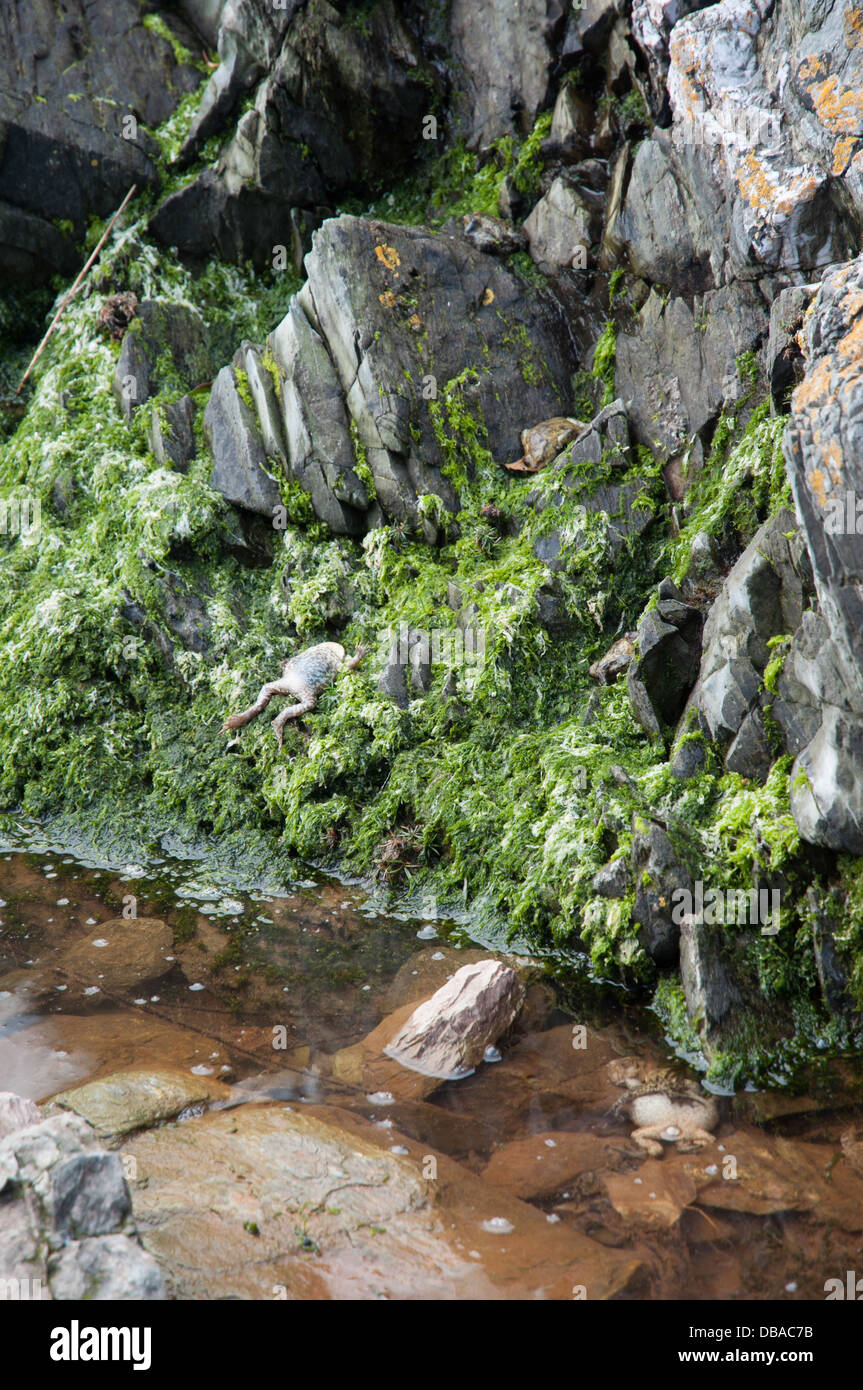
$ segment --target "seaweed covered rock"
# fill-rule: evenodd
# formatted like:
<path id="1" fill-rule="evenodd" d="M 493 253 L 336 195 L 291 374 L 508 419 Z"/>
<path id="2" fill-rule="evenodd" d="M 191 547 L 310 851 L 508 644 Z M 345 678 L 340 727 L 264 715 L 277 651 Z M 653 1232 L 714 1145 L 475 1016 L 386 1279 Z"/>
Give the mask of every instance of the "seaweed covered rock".
<path id="1" fill-rule="evenodd" d="M 797 633 L 812 595 L 811 569 L 793 514 L 786 507 L 761 527 L 730 573 L 708 615 L 704 629 L 699 675 L 680 725 L 672 766 L 679 776 L 688 776 L 703 763 L 702 737 L 720 746 L 728 769 L 763 781 L 780 748 L 773 745 L 766 720 L 775 694 L 765 686 L 765 674 L 777 639 Z M 784 688 L 785 706 L 795 704 L 790 686 Z M 789 725 L 794 716 L 789 708 L 782 717 Z"/>
<path id="2" fill-rule="evenodd" d="M 187 305 L 155 300 L 143 300 L 124 335 L 113 379 L 114 395 L 125 418 L 129 420 L 133 411 L 152 397 L 178 384 L 188 390 L 207 384 L 216 366 L 206 325 L 197 311 Z"/>
<path id="3" fill-rule="evenodd" d="M 702 614 L 698 608 L 682 601 L 680 593 L 671 581 L 667 579 L 660 584 L 656 606 L 648 610 L 639 623 L 636 636 L 637 655 L 628 667 L 627 688 L 635 716 L 649 733 L 660 737 L 668 727 L 677 723 L 698 673 L 701 649 Z"/>
<path id="4" fill-rule="evenodd" d="M 432 543 L 447 531 L 445 514 L 459 511 L 458 477 L 471 467 L 462 461 L 465 451 L 484 447 L 498 463 L 515 456 L 524 422 L 545 419 L 567 401 L 575 355 L 564 315 L 550 295 L 539 291 L 526 302 L 522 281 L 496 257 L 482 253 L 463 237 L 343 216 L 320 227 L 306 263 L 309 280 L 269 339 L 267 358 L 245 344 L 245 381 L 237 376 L 238 362 L 220 372 L 204 419 L 215 460 L 214 485 L 238 505 L 265 513 L 275 504 L 274 485 L 263 481 L 273 455 L 308 494 L 316 514 L 336 532 L 360 535 L 386 518 L 407 524 Z"/>
<path id="5" fill-rule="evenodd" d="M 44 0 L 8 0 L 0 16 L 0 125 L 4 131 L 0 159 L 0 274 L 37 283 L 55 273 L 72 274 L 81 256 L 76 249 L 92 216 L 104 217 L 114 210 L 133 184 L 143 187 L 157 183 L 158 147 L 144 128 L 158 126 L 200 81 L 200 72 L 190 63 L 194 32 L 176 14 L 165 11 L 146 18 L 136 0 L 94 6 L 83 0 L 70 0 L 60 9 Z"/>

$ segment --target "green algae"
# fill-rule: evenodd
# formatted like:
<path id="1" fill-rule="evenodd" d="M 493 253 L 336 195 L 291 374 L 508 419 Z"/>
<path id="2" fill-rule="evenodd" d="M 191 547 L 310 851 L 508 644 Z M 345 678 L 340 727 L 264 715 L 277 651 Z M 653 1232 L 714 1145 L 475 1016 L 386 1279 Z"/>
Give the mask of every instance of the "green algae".
<path id="1" fill-rule="evenodd" d="M 842 1039 L 811 1002 L 815 986 L 804 892 L 813 879 L 789 811 L 790 758 L 777 759 L 764 788 L 724 772 L 713 756 L 689 783 L 673 778 L 662 747 L 635 724 L 624 685 L 596 688 L 587 670 L 620 631 L 635 627 L 657 581 L 670 571 L 682 579 L 697 531 L 742 545 L 789 496 L 780 449 L 781 426 L 764 405 L 721 415 L 706 464 L 693 482 L 681 535 L 673 538 L 663 517 L 661 468 L 643 449 L 624 478 L 607 462 L 570 468 L 565 494 L 554 471 L 518 481 L 496 467 L 471 390 L 487 366 L 470 364 L 428 403 L 430 420 L 459 502 L 456 532 L 431 495 L 420 503 L 446 533 L 436 549 L 392 525 L 356 541 L 330 536 L 297 483 L 279 476 L 286 517 L 273 533 L 273 564 L 244 564 L 237 556 L 238 516 L 209 485 L 210 461 L 197 419 L 199 454 L 184 476 L 158 466 L 147 445 L 143 407 L 124 425 L 110 391 L 118 348 L 96 335 L 97 297 L 86 290 L 67 312 L 39 367 L 32 402 L 0 458 L 0 496 L 33 495 L 42 505 L 42 528 L 35 540 L 0 537 L 0 794 L 3 809 L 20 815 L 80 817 L 137 845 L 172 834 L 195 843 L 215 837 L 241 861 L 253 852 L 284 866 L 301 858 L 362 875 L 373 871 L 390 834 L 404 834 L 412 849 L 403 889 L 469 912 L 473 931 L 504 931 L 520 946 L 586 950 L 595 975 L 651 988 L 655 1008 L 679 1047 L 696 1047 L 676 976 L 657 974 L 637 939 L 632 896 L 612 903 L 593 894 L 591 878 L 612 856 L 628 852 L 634 816 L 661 822 L 690 866 L 709 865 L 713 884 L 739 888 L 755 875 L 784 874 L 788 882 L 779 937 L 755 942 L 749 953 L 765 999 L 789 1003 L 798 1024 L 794 1039 L 765 1045 L 747 1025 L 711 1063 L 714 1076 L 762 1075 Z M 297 279 L 212 263 L 197 278 L 145 236 L 143 218 L 116 238 L 100 265 L 140 295 L 191 304 L 203 314 L 224 362 L 244 338 L 261 343 L 286 311 Z M 464 211 L 494 211 L 504 177 L 536 193 L 545 116 L 521 147 L 505 139 L 485 164 L 458 145 L 377 205 L 375 215 L 438 224 Z M 248 726 L 234 752 L 218 729 L 299 646 L 332 637 L 372 648 L 364 665 L 339 679 L 300 726 L 289 725 L 281 755 L 265 720 Z M 425 629 L 437 643 L 429 692 L 402 711 L 377 689 L 377 674 L 402 623 Z M 611 480 L 644 482 L 653 524 L 643 537 L 612 545 L 609 516 L 584 510 L 585 494 Z M 207 619 L 202 651 L 184 645 L 170 624 L 168 592 L 196 598 Z M 608 322 L 595 351 L 592 381 L 613 399 L 615 328 Z M 163 152 L 176 151 L 201 92 L 184 99 L 163 131 Z M 844 946 L 851 961 L 863 956 L 863 908 L 854 909 Z M 534 547 L 554 531 L 560 538 L 560 566 L 552 577 Z M 551 593 L 566 619 L 551 632 L 538 621 L 538 603 Z M 354 430 L 355 469 L 373 498 L 371 471 Z M 482 508 L 491 506 L 513 523 L 498 533 Z M 778 654 L 764 675 L 768 690 L 778 676 Z M 513 341 L 531 373 L 530 344 Z M 755 386 L 750 362 L 740 362 L 740 378 Z"/>

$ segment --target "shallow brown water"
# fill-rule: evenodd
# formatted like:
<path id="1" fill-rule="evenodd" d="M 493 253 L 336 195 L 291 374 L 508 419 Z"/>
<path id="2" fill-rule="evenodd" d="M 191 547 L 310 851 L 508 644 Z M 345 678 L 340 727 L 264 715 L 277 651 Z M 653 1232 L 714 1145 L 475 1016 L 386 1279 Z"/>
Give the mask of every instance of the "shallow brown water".
<path id="1" fill-rule="evenodd" d="M 499 1060 L 430 1093 L 396 1095 L 384 1114 L 357 1081 L 357 1047 L 389 1014 L 434 992 L 460 964 L 491 953 L 471 947 L 462 929 L 380 911 L 363 890 L 327 880 L 284 886 L 280 893 L 240 892 L 206 881 L 200 866 L 176 861 L 110 871 L 84 867 L 64 854 L 12 850 L 0 856 L 0 1086 L 41 1102 L 66 1089 L 133 1067 L 167 1068 L 231 1086 L 224 1104 L 294 1103 L 359 1126 L 385 1127 L 395 1153 L 419 1144 L 452 1161 L 448 1182 L 464 1203 L 482 1189 L 520 1200 L 548 1220 L 517 1252 L 515 1242 L 495 1250 L 493 1271 L 500 1297 L 529 1296 L 524 1263 L 543 1258 L 543 1244 L 575 1233 L 617 1266 L 626 1254 L 634 1269 L 617 1296 L 663 1298 L 823 1298 L 825 1281 L 863 1266 L 863 1143 L 856 1147 L 856 1123 L 863 1138 L 863 1064 L 853 1060 L 830 1064 L 808 1093 L 748 1092 L 724 1100 L 714 1145 L 686 1155 L 667 1143 L 661 1159 L 650 1159 L 630 1141 L 631 1124 L 612 1108 L 621 1095 L 608 1078 L 609 1062 L 634 1055 L 645 1070 L 673 1060 L 653 1018 L 620 991 L 593 992 L 576 1018 L 552 979 L 536 967 L 528 977 L 527 1005 Z M 306 1297 L 333 1296 L 334 1275 L 325 1294 L 309 1274 Z M 586 1048 L 573 1047 L 573 1024 L 586 1024 Z M 423 1269 L 418 1261 L 414 1294 L 423 1296 Z"/>

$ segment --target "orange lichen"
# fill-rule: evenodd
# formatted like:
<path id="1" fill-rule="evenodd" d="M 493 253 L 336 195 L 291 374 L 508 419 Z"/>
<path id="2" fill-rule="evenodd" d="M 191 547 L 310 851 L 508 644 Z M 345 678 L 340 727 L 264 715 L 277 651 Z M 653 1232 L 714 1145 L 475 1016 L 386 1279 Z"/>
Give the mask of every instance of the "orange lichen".
<path id="1" fill-rule="evenodd" d="M 390 308 L 394 308 L 396 303 L 396 298 L 394 294 L 391 290 L 387 290 L 378 296 L 380 303 L 386 307 Z"/>
<path id="2" fill-rule="evenodd" d="M 831 172 L 836 177 L 842 176 L 848 167 L 858 138 L 852 135 L 843 135 L 836 141 Z"/>
<path id="3" fill-rule="evenodd" d="M 846 45 L 849 49 L 860 45 L 863 40 L 863 8 L 852 7 L 846 10 L 843 18 L 844 36 Z"/>
<path id="4" fill-rule="evenodd" d="M 396 249 L 385 244 L 378 244 L 375 249 L 375 253 L 380 262 L 390 271 L 395 272 L 401 263 L 400 258 Z"/>
<path id="5" fill-rule="evenodd" d="M 485 307 L 489 306 L 494 300 L 495 296 L 493 290 L 489 287 L 487 287 L 483 294 L 482 301 L 482 305 Z"/>
<path id="6" fill-rule="evenodd" d="M 822 82 L 812 85 L 809 92 L 816 113 L 821 121 L 832 133 L 858 135 L 863 133 L 863 90 L 850 88 L 840 88 L 836 75 L 831 75 Z"/>

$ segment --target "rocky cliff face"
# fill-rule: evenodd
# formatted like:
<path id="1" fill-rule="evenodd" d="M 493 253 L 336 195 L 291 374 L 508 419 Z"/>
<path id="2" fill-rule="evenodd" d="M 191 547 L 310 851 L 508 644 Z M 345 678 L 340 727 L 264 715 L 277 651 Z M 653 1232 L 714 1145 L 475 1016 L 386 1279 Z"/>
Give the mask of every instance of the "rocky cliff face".
<path id="1" fill-rule="evenodd" d="M 471 899 L 477 916 L 590 952 L 596 968 L 651 986 L 670 1029 L 727 1073 L 803 1052 L 815 1037 L 844 1045 L 858 1025 L 863 894 L 863 705 L 856 395 L 860 389 L 863 20 L 850 2 L 589 0 L 575 10 L 549 0 L 521 4 L 191 0 L 159 8 L 69 4 L 59 32 L 42 5 L 6 7 L 0 27 L 0 263 L 10 338 L 4 380 L 40 333 L 35 307 L 66 286 L 104 219 L 134 182 L 137 198 L 48 345 L 24 417 L 5 403 L 2 790 L 8 809 L 60 815 L 82 796 L 94 823 L 106 795 L 154 833 L 212 834 L 237 855 L 276 820 L 287 849 L 366 872 L 387 859 L 393 836 L 429 891 Z M 324 699 L 284 761 L 254 728 L 238 753 L 216 734 L 220 718 L 304 642 L 335 638 L 373 643 L 378 656 Z M 121 290 L 139 301 L 122 343 L 97 333 L 104 298 Z M 672 909 L 698 882 L 753 908 L 710 916 Z M 757 917 L 760 894 L 780 894 L 779 916 Z M 7 524 L 38 501 L 38 528 Z"/>

